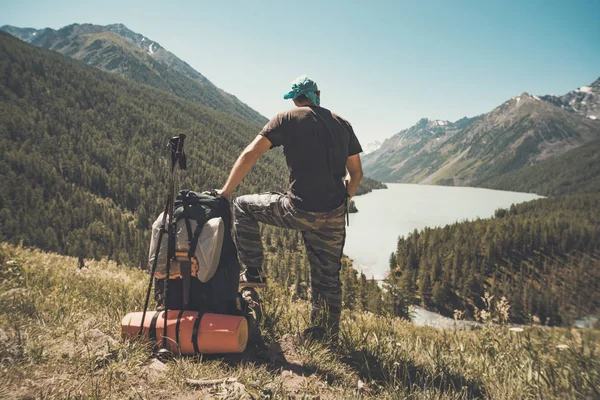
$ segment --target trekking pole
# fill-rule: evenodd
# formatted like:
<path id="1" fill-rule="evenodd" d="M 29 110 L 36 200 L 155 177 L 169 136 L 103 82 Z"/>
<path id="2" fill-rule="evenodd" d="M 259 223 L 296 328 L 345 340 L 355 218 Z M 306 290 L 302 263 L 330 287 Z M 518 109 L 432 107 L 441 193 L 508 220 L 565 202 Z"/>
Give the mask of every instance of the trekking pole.
<path id="1" fill-rule="evenodd" d="M 154 256 L 154 259 L 150 275 L 150 277 L 146 295 L 139 333 L 138 332 L 138 336 L 141 336 L 143 332 L 144 324 L 145 319 L 149 302 L 150 295 L 155 272 L 157 267 L 158 259 L 164 233 L 168 233 L 166 226 L 166 222 L 168 211 L 170 207 L 171 197 L 171 193 L 168 193 L 167 199 L 163 213 L 162 223 L 161 223 L 157 245 Z"/>
<path id="2" fill-rule="evenodd" d="M 175 236 L 173 220 L 174 206 L 174 178 L 176 165 L 179 165 L 180 169 L 186 169 L 186 163 L 185 154 L 183 149 L 185 134 L 181 134 L 177 137 L 172 137 L 169 143 L 171 149 L 172 161 L 171 176 L 169 188 L 169 194 L 171 198 L 168 211 L 169 215 L 169 224 L 167 230 L 168 245 L 166 269 L 166 274 L 164 280 L 164 292 L 163 296 L 164 316 L 163 334 L 162 339 L 161 350 L 166 349 L 167 335 L 168 309 L 167 305 L 168 293 L 168 285 L 170 274 L 171 260 L 175 258 Z"/>
<path id="3" fill-rule="evenodd" d="M 186 169 L 186 161 L 185 154 L 183 150 L 183 142 L 186 136 L 182 133 L 178 137 L 174 137 L 169 140 L 169 145 L 171 152 L 171 161 L 172 161 L 170 181 L 161 224 L 157 245 L 154 256 L 154 260 L 151 271 L 143 311 L 140 328 L 138 335 L 141 336 L 143 332 L 144 323 L 148 307 L 151 290 L 155 272 L 157 267 L 160 250 L 164 233 L 167 233 L 167 239 L 170 243 L 172 230 L 170 228 L 172 218 L 174 202 L 174 169 L 178 163 L 181 169 Z M 166 305 L 167 285 L 165 281 L 163 304 L 165 308 L 165 329 L 163 333 L 163 348 L 166 343 L 166 316 L 167 318 Z M 170 269 L 170 254 L 168 251 L 167 258 L 167 272 L 166 279 L 168 280 Z M 167 216 L 169 216 L 169 229 L 167 229 Z"/>

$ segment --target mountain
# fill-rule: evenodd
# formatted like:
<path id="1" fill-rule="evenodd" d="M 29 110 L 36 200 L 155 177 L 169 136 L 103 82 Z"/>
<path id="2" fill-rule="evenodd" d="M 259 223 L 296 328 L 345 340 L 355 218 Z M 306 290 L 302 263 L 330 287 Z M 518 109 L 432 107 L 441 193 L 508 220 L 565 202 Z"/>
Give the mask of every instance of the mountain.
<path id="1" fill-rule="evenodd" d="M 410 128 L 401 131 L 391 138 L 385 140 L 379 149 L 369 154 L 364 157 L 363 164 L 366 174 L 381 181 L 390 182 L 399 181 L 397 177 L 404 177 L 404 182 L 417 182 L 426 177 L 425 172 L 434 160 L 427 156 L 435 151 L 451 137 L 475 121 L 478 118 L 464 118 L 455 122 L 436 120 L 431 120 L 423 118 Z"/>
<path id="2" fill-rule="evenodd" d="M 381 147 L 382 143 L 383 142 L 377 141 L 372 141 L 374 142 L 370 142 L 363 146 L 363 151 L 364 155 L 368 154 L 377 150 Z"/>
<path id="3" fill-rule="evenodd" d="M 556 96 L 552 95 L 542 96 L 541 98 L 558 106 L 572 112 L 595 120 L 600 118 L 600 78 L 589 86 L 583 86 L 562 96 Z"/>
<path id="4" fill-rule="evenodd" d="M 0 29 L 28 43 L 63 54 L 97 68 L 171 93 L 219 111 L 227 112 L 252 122 L 265 123 L 267 119 L 242 102 L 236 97 L 223 91 L 186 63 L 164 48 L 157 42 L 131 30 L 121 23 L 104 26 L 88 24 L 73 24 L 57 30 L 47 28 L 38 30 L 31 28 L 21 28 L 10 26 L 4 26 Z"/>
<path id="5" fill-rule="evenodd" d="M 177 173 L 177 187 L 201 190 L 222 186 L 237 156 L 261 128 L 260 124 L 204 106 L 163 91 L 109 74 L 53 52 L 29 45 L 0 31 L 0 175 L 0 241 L 9 241 L 71 255 L 98 258 L 107 257 L 117 261 L 137 264 L 147 258 L 148 226 L 164 206 L 169 173 L 166 146 L 168 138 L 181 133 L 187 134 L 186 147 L 188 169 Z M 267 153 L 243 182 L 240 190 L 245 193 L 269 190 L 283 190 L 287 185 L 287 170 L 281 152 L 273 151 Z"/>
<path id="6" fill-rule="evenodd" d="M 553 102 L 534 95 L 524 93 L 507 101 L 490 112 L 474 118 L 465 118 L 455 122 L 422 120 L 412 127 L 402 131 L 385 141 L 379 150 L 365 156 L 364 163 L 366 174 L 375 179 L 388 182 L 405 182 L 431 184 L 464 185 L 480 185 L 489 180 L 509 172 L 530 166 L 600 138 L 600 121 L 583 115 L 578 111 L 557 105 L 557 101 Z M 591 86 L 581 88 L 564 96 L 575 107 L 592 106 L 596 100 L 597 81 Z"/>
<path id="7" fill-rule="evenodd" d="M 547 196 L 580 193 L 600 193 L 600 140 L 596 140 L 569 151 L 561 155 L 544 160 L 532 166 L 508 173 L 484 182 L 482 186 L 487 188 L 525 192 L 532 192 Z"/>

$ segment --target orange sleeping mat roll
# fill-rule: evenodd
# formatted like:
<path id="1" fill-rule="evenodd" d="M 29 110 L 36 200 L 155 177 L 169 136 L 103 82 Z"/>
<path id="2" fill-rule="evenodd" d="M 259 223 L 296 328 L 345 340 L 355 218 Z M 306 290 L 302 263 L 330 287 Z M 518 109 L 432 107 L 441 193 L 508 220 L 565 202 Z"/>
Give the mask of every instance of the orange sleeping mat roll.
<path id="1" fill-rule="evenodd" d="M 169 310 L 168 312 L 166 348 L 173 353 L 191 355 L 200 353 L 205 354 L 240 353 L 245 350 L 248 340 L 248 327 L 246 319 L 242 316 L 226 315 L 189 311 Z M 164 311 L 147 311 L 144 323 L 143 336 L 148 338 L 155 339 L 158 345 L 162 344 L 164 321 Z M 126 315 L 121 322 L 123 338 L 133 338 L 137 336 L 141 327 L 142 312 L 134 312 Z"/>

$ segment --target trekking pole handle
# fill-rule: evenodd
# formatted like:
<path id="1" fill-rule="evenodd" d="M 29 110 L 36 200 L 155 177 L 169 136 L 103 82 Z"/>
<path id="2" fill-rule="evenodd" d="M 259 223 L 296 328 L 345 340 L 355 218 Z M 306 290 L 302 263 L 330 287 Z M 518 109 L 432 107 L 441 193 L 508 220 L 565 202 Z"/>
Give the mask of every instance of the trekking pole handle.
<path id="1" fill-rule="evenodd" d="M 185 170 L 186 168 L 186 157 L 184 149 L 184 143 L 186 136 L 185 134 L 180 134 L 177 136 L 172 137 L 169 141 L 169 147 L 171 151 L 172 171 L 174 171 L 176 165 L 178 164 L 180 169 Z"/>

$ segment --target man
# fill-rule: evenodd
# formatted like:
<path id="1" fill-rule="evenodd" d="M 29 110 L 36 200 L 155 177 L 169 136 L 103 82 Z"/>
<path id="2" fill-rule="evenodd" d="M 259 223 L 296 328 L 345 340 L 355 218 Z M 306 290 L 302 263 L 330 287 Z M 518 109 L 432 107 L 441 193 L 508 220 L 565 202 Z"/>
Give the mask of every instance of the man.
<path id="1" fill-rule="evenodd" d="M 240 258 L 247 268 L 240 279 L 244 286 L 264 286 L 267 278 L 263 271 L 263 250 L 258 222 L 302 231 L 311 271 L 311 327 L 306 333 L 315 338 L 337 339 L 341 309 L 341 283 L 339 275 L 345 236 L 346 199 L 353 196 L 363 175 L 359 153 L 363 151 L 350 124 L 342 118 L 320 106 L 320 92 L 315 82 L 305 75 L 293 81 L 291 90 L 283 99 L 293 99 L 296 108 L 279 114 L 268 123 L 254 140 L 239 156 L 220 194 L 228 198 L 255 163 L 268 149 L 283 145 L 287 164 L 290 171 L 290 188 L 287 194 L 255 194 L 238 197 L 234 201 L 234 230 Z M 345 185 L 346 170 L 349 176 Z"/>

